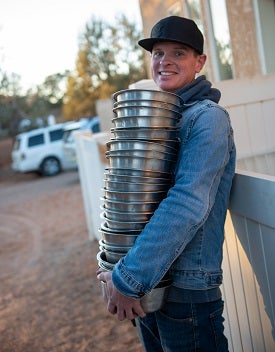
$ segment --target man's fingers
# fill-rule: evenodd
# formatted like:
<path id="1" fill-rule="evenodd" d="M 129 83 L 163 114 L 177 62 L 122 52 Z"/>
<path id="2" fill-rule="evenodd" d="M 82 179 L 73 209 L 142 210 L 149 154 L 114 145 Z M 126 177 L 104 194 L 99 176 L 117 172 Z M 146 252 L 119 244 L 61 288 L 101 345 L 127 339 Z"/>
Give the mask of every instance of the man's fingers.
<path id="1" fill-rule="evenodd" d="M 106 282 L 102 281 L 101 280 L 102 292 L 103 298 L 106 303 L 108 302 L 109 296 L 108 290 Z"/>
<path id="2" fill-rule="evenodd" d="M 140 303 L 140 300 L 135 299 L 125 296 L 118 291 L 113 285 L 110 272 L 102 270 L 103 269 L 98 269 L 97 274 L 97 279 L 101 281 L 101 283 L 103 290 L 103 297 L 107 305 L 107 309 L 112 315 L 117 315 L 117 319 L 121 321 L 125 319 L 132 320 L 138 317 L 145 317 L 145 313 Z"/>
<path id="3" fill-rule="evenodd" d="M 143 309 L 140 303 L 140 301 L 138 301 L 134 308 L 134 311 L 137 315 L 138 316 L 142 318 L 146 316 L 146 314 Z"/>
<path id="4" fill-rule="evenodd" d="M 105 274 L 104 276 L 105 272 L 99 271 L 97 273 L 97 279 L 104 282 L 107 281 L 103 278 L 105 278 Z"/>
<path id="5" fill-rule="evenodd" d="M 115 314 L 117 313 L 117 309 L 116 305 L 113 304 L 110 300 L 110 298 L 108 301 L 107 308 L 110 313 L 114 315 Z"/>

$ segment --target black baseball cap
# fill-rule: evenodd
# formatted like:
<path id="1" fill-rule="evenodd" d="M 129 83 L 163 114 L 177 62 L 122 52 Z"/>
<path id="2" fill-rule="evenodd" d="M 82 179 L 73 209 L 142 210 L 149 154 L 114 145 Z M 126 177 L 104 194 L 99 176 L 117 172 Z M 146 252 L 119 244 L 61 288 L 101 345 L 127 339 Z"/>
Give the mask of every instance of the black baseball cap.
<path id="1" fill-rule="evenodd" d="M 137 43 L 146 50 L 151 52 L 154 44 L 158 42 L 165 41 L 169 41 L 181 43 L 191 47 L 196 50 L 199 54 L 203 54 L 203 48 L 204 40 L 203 36 L 201 32 L 194 21 L 190 19 L 182 17 L 176 16 L 170 16 L 162 19 L 153 26 L 151 33 L 150 38 L 142 39 Z"/>

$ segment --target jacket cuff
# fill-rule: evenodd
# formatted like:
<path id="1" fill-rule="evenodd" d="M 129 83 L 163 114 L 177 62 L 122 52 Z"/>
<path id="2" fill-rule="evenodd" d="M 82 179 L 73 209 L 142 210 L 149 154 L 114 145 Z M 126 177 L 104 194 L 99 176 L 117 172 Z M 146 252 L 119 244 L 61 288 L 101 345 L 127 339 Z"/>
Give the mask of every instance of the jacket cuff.
<path id="1" fill-rule="evenodd" d="M 140 299 L 145 295 L 144 291 L 144 287 L 133 278 L 126 270 L 122 262 L 123 260 L 122 258 L 115 266 L 112 272 L 112 279 L 113 283 L 117 290 L 121 292 L 123 295 L 134 298 L 139 299 Z"/>

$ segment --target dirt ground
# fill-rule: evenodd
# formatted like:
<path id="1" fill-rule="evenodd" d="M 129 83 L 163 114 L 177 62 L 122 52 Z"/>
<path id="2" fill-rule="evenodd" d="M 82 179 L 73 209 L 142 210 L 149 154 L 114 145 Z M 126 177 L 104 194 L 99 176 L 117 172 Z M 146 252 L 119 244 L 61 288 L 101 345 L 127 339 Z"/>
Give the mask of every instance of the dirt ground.
<path id="1" fill-rule="evenodd" d="M 53 178 L 42 178 L 34 174 L 16 174 L 10 168 L 10 158 L 11 140 L 0 142 L 0 314 L 0 352 L 105 352 L 109 351 L 124 352 L 141 352 L 142 348 L 137 338 L 136 331 L 129 321 L 119 322 L 107 312 L 101 296 L 101 289 L 95 277 L 97 267 L 96 254 L 98 250 L 98 241 L 89 241 L 80 185 L 77 172 L 63 173 Z"/>

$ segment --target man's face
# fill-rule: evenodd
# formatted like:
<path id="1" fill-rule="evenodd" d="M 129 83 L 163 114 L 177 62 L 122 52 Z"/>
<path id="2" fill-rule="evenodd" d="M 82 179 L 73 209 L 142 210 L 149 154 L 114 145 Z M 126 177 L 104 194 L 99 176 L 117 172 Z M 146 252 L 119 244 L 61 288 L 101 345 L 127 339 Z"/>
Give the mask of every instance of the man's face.
<path id="1" fill-rule="evenodd" d="M 196 74 L 200 72 L 204 65 L 206 60 L 206 55 L 202 54 L 202 55 L 197 54 L 193 49 L 183 44 L 171 42 L 158 42 L 153 47 L 151 58 L 151 64 L 152 76 L 158 87 L 164 91 L 174 92 L 193 81 Z"/>

